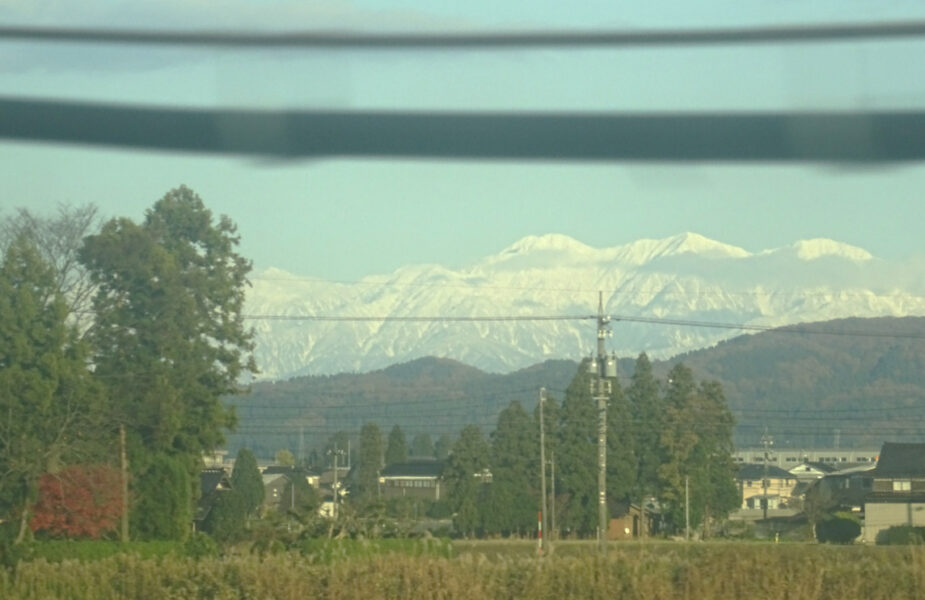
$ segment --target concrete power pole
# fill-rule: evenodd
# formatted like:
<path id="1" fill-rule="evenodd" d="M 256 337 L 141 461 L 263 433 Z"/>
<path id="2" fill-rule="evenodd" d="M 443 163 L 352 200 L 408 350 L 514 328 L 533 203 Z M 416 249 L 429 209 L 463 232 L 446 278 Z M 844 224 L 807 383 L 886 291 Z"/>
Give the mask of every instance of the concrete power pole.
<path id="1" fill-rule="evenodd" d="M 768 518 L 768 487 L 769 483 L 768 474 L 768 468 L 770 457 L 770 446 L 773 445 L 773 439 L 768 433 L 767 428 L 766 427 L 764 433 L 761 438 L 761 441 L 764 447 L 764 462 L 762 484 L 762 498 L 763 520 L 766 522 Z"/>
<path id="2" fill-rule="evenodd" d="M 121 500 L 122 515 L 121 516 L 120 540 L 123 544 L 129 542 L 129 509 L 128 494 L 129 490 L 128 481 L 128 463 L 126 447 L 126 430 L 124 424 L 120 424 L 119 428 L 120 448 L 120 468 Z"/>
<path id="3" fill-rule="evenodd" d="M 333 457 L 333 498 L 332 517 L 336 520 L 338 511 L 339 492 L 338 485 L 338 456 L 344 452 L 338 449 L 335 443 L 333 450 L 328 451 Z"/>
<path id="4" fill-rule="evenodd" d="M 613 381 L 616 377 L 616 356 L 606 356 L 604 339 L 611 333 L 608 326 L 610 319 L 603 314 L 602 292 L 599 292 L 599 302 L 597 320 L 597 356 L 592 358 L 589 364 L 589 373 L 591 374 L 590 389 L 592 397 L 597 402 L 598 416 L 598 537 L 599 552 L 606 554 L 607 515 L 606 492 L 607 417 L 607 401 L 612 392 Z"/>
<path id="5" fill-rule="evenodd" d="M 555 535 L 557 540 L 558 533 L 556 519 L 556 507 L 555 468 L 555 461 L 554 450 L 551 454 L 550 462 L 551 474 L 550 472 L 551 494 L 551 504 L 550 508 L 551 528 L 549 535 L 551 536 Z"/>
<path id="6" fill-rule="evenodd" d="M 547 505 L 546 482 L 545 434 L 544 421 L 544 407 L 546 396 L 546 388 L 541 386 L 539 400 L 539 414 L 540 448 L 541 502 L 540 521 L 540 554 L 545 555 L 548 550 Z"/>

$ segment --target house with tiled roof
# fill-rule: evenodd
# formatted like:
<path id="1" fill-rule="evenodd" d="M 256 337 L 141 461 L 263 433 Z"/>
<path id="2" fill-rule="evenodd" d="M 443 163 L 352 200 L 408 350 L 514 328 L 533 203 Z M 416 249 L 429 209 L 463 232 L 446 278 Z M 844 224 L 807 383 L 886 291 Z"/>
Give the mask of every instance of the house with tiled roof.
<path id="1" fill-rule="evenodd" d="M 773 510 L 785 506 L 789 503 L 793 490 L 797 483 L 797 478 L 789 472 L 777 466 L 761 464 L 744 464 L 740 466 L 736 477 L 742 497 L 742 509 L 760 509 L 767 508 Z M 765 477 L 768 481 L 765 487 Z"/>
<path id="2" fill-rule="evenodd" d="M 230 491 L 232 488 L 230 478 L 228 473 L 224 468 L 218 467 L 206 468 L 200 471 L 200 496 L 195 510 L 194 519 L 194 528 L 198 529 L 206 518 L 217 500 L 218 495 Z"/>
<path id="3" fill-rule="evenodd" d="M 444 494 L 442 478 L 444 463 L 438 460 L 430 459 L 411 459 L 411 460 L 386 466 L 380 473 L 379 481 L 381 493 L 384 498 L 400 497 L 410 497 L 434 500 L 440 500 Z"/>
<path id="4" fill-rule="evenodd" d="M 876 542 L 883 532 L 893 526 L 925 526 L 925 443 L 884 443 L 876 467 L 869 472 L 872 480 L 871 491 L 866 497 L 864 505 L 865 519 L 863 538 L 865 542 Z"/>

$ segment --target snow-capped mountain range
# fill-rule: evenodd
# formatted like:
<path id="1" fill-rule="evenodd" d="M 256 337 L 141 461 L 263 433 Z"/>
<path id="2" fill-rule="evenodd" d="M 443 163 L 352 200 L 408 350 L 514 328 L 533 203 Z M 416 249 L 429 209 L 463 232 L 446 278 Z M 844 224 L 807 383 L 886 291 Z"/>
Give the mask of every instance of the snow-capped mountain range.
<path id="1" fill-rule="evenodd" d="M 884 261 L 859 248 L 828 239 L 805 240 L 780 248 L 754 253 L 689 232 L 664 239 L 642 239 L 619 247 L 593 248 L 565 235 L 528 236 L 495 254 L 456 271 L 439 265 L 407 266 L 388 274 L 346 283 L 305 278 L 272 268 L 253 274 L 246 311 L 249 316 L 271 315 L 293 317 L 289 320 L 252 319 L 258 340 L 256 354 L 261 380 L 315 374 L 370 371 L 423 356 L 450 357 L 490 372 L 507 372 L 551 358 L 578 358 L 590 354 L 596 343 L 594 320 L 482 321 L 469 322 L 378 320 L 298 320 L 302 317 L 345 318 L 467 317 L 589 315 L 596 313 L 599 290 L 603 292 L 607 315 L 769 326 L 852 317 L 925 315 L 925 259 Z M 634 356 L 643 351 L 661 359 L 742 334 L 741 330 L 614 321 L 607 346 L 621 356 Z"/>

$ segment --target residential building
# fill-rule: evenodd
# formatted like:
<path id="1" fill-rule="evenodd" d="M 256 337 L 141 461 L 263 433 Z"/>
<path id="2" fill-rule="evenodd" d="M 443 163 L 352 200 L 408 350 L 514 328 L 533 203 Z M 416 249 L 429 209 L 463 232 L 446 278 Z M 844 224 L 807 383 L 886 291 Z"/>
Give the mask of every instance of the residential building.
<path id="1" fill-rule="evenodd" d="M 741 509 L 762 509 L 767 508 L 771 510 L 786 507 L 792 495 L 793 490 L 797 483 L 796 477 L 779 467 L 769 464 L 746 464 L 741 465 L 736 477 L 742 497 Z M 767 488 L 763 483 L 767 477 Z"/>
<path id="2" fill-rule="evenodd" d="M 232 489 L 230 478 L 227 471 L 223 468 L 217 467 L 203 469 L 200 473 L 200 497 L 197 504 L 194 516 L 194 530 L 199 528 L 208 515 L 214 505 L 219 494 L 224 493 Z"/>
<path id="3" fill-rule="evenodd" d="M 768 463 L 772 464 L 789 471 L 794 467 L 805 463 L 842 464 L 865 464 L 876 464 L 880 449 L 863 448 L 859 449 L 841 448 L 792 449 L 782 448 L 773 448 L 768 453 Z M 764 464 L 766 451 L 762 446 L 752 448 L 743 448 L 736 450 L 733 456 L 735 461 L 741 464 Z"/>
<path id="4" fill-rule="evenodd" d="M 440 500 L 444 493 L 442 480 L 443 462 L 432 459 L 413 459 L 406 462 L 393 464 L 386 467 L 381 471 L 379 481 L 381 494 L 384 498 L 399 497 L 410 497 L 434 500 Z"/>
<path id="5" fill-rule="evenodd" d="M 865 521 L 862 535 L 865 542 L 876 542 L 881 533 L 893 526 L 925 526 L 925 443 L 884 443 L 876 468 L 869 472 L 872 479 L 871 491 L 867 496 L 864 503 Z"/>
<path id="6" fill-rule="evenodd" d="M 285 508 L 289 506 L 284 497 L 290 482 L 289 476 L 281 473 L 265 473 L 262 475 L 264 490 L 264 500 L 263 504 L 265 509 L 276 510 Z"/>

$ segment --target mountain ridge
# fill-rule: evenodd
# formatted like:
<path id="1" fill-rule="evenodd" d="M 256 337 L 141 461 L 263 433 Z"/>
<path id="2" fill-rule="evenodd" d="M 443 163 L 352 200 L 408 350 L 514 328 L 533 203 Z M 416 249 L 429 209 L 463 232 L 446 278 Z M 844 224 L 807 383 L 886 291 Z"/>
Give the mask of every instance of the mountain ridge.
<path id="1" fill-rule="evenodd" d="M 356 282 L 334 282 L 300 277 L 272 268 L 255 275 L 247 301 L 247 314 L 290 316 L 293 320 L 254 320 L 257 344 L 256 357 L 264 378 L 277 379 L 301 375 L 372 371 L 422 356 L 452 358 L 491 372 L 510 372 L 547 359 L 578 358 L 591 352 L 595 338 L 594 323 L 576 318 L 596 311 L 598 290 L 604 290 L 605 313 L 615 316 L 772 326 L 838 318 L 925 315 L 925 261 L 885 261 L 858 247 L 820 237 L 754 253 L 687 231 L 664 239 L 645 239 L 606 248 L 594 248 L 563 234 L 527 236 L 500 251 L 459 269 L 432 264 L 403 266 L 389 274 L 366 277 Z M 736 330 L 635 323 L 614 323 L 614 351 L 628 355 L 644 350 L 658 359 L 713 345 L 740 333 Z M 576 320 L 546 321 L 441 321 L 439 317 L 463 318 L 523 317 L 574 316 Z M 332 320 L 311 320 L 320 315 Z"/>
<path id="2" fill-rule="evenodd" d="M 919 424 L 925 412 L 925 317 L 903 318 L 847 319 L 802 325 L 798 331 L 783 329 L 735 337 L 709 349 L 701 349 L 664 361 L 652 360 L 653 374 L 663 383 L 671 367 L 681 361 L 691 369 L 697 381 L 719 381 L 736 422 L 736 443 L 741 446 L 757 445 L 766 429 L 774 437 L 776 447 L 808 448 L 838 445 L 876 447 L 886 440 L 920 441 L 924 435 Z M 308 446 L 323 444 L 328 436 L 342 430 L 355 434 L 364 423 L 376 422 L 384 431 L 398 423 L 408 436 L 419 433 L 456 435 L 467 424 L 479 425 L 486 434 L 495 427 L 498 412 L 515 399 L 531 412 L 536 405 L 540 386 L 546 387 L 550 397 L 560 402 L 578 367 L 578 361 L 550 360 L 507 374 L 491 374 L 454 360 L 424 357 L 368 373 L 327 376 L 304 376 L 285 381 L 254 384 L 251 395 L 226 399 L 238 409 L 240 430 L 229 437 L 229 446 L 259 448 L 269 456 L 281 448 L 296 449 L 301 434 L 306 436 Z M 624 356 L 619 359 L 618 379 L 623 387 L 630 385 L 636 356 Z"/>

